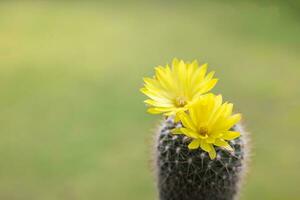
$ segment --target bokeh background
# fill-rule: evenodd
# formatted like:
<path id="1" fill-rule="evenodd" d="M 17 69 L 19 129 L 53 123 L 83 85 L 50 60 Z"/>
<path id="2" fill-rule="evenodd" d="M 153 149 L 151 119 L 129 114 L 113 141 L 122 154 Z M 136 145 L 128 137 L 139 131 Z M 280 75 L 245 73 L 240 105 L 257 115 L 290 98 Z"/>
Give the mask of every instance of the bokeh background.
<path id="1" fill-rule="evenodd" d="M 300 96 L 299 82 L 300 68 L 300 17 L 298 13 L 300 4 L 296 1 L 130 1 L 75 1 L 1 1 L 0 8 L 0 200 L 64 200 L 99 199 L 152 200 L 156 198 L 150 161 L 151 153 L 151 139 L 160 116 L 149 116 L 142 101 L 146 98 L 139 92 L 143 76 L 152 76 L 154 65 L 170 63 L 173 57 L 209 63 L 210 70 L 216 70 L 216 75 L 220 80 L 213 92 L 224 94 L 226 100 L 235 102 L 235 110 L 244 114 L 244 123 L 251 134 L 253 146 L 252 164 L 247 183 L 243 188 L 242 200 L 264 199 L 277 200 L 300 200 L 299 188 L 300 182 L 299 130 L 300 108 L 299 100 Z"/>

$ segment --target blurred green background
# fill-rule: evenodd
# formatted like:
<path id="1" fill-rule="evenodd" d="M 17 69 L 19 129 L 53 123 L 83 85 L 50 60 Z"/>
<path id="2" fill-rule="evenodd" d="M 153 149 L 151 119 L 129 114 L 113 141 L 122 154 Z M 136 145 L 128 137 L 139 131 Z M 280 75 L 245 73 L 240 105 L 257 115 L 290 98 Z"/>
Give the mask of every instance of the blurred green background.
<path id="1" fill-rule="evenodd" d="M 100 199 L 151 200 L 155 199 L 155 188 L 151 168 L 151 143 L 153 132 L 160 118 L 148 115 L 142 101 L 146 98 L 139 92 L 143 76 L 152 76 L 154 65 L 169 63 L 174 56 L 187 60 L 197 59 L 201 62 L 207 62 L 220 80 L 214 92 L 223 94 L 227 100 L 234 102 L 236 111 L 243 113 L 245 125 L 251 133 L 253 149 L 252 163 L 247 183 L 243 189 L 242 200 L 264 199 L 277 200 L 299 200 L 300 171 L 299 143 L 300 95 L 299 82 L 300 68 L 300 19 L 297 13 L 297 3 L 278 1 L 189 1 L 182 2 L 162 1 L 143 2 L 139 1 L 100 2 L 36 1 L 1 1 L 0 7 L 0 200 L 59 200 Z"/>

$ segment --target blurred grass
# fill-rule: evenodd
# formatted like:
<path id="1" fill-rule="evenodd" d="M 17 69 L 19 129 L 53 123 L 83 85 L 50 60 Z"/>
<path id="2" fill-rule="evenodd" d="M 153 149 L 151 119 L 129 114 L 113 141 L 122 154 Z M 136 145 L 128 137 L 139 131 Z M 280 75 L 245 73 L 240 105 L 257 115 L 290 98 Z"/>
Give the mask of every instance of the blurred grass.
<path id="1" fill-rule="evenodd" d="M 197 59 L 210 64 L 210 69 L 216 70 L 220 81 L 214 92 L 222 92 L 227 100 L 235 102 L 236 109 L 243 113 L 245 125 L 252 132 L 253 146 L 253 158 L 250 175 L 243 193 L 243 200 L 262 199 L 280 200 L 285 199 L 294 200 L 299 199 L 298 187 L 300 183 L 300 162 L 298 144 L 299 139 L 298 128 L 300 107 L 299 103 L 300 93 L 299 87 L 300 61 L 299 57 L 300 37 L 299 19 L 278 4 L 271 5 L 252 3 L 192 2 L 188 4 L 164 2 L 142 3 L 133 2 L 113 4 L 108 2 L 104 3 L 33 2 L 21 3 L 22 2 L 0 2 L 0 159 L 0 199 L 20 200 L 51 199 L 155 199 L 155 190 L 149 162 L 151 149 L 149 145 L 154 125 L 159 118 L 147 115 L 142 101 L 144 97 L 137 91 L 142 84 L 142 77 L 152 75 L 154 65 L 167 63 L 175 56 L 186 60 Z"/>

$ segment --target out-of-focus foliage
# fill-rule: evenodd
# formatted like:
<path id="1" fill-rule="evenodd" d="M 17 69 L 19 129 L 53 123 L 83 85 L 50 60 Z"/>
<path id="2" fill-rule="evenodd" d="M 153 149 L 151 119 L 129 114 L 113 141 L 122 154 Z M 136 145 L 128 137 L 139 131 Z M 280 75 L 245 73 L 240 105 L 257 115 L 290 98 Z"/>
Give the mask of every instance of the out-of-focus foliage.
<path id="1" fill-rule="evenodd" d="M 299 18 L 295 11 L 295 6 L 276 2 L 270 3 L 232 1 L 228 2 L 193 1 L 187 2 L 160 1 L 148 3 L 138 1 L 118 2 L 41 2 L 9 1 L 0 3 L 0 195 L 0 199 L 24 200 L 83 199 L 108 199 L 149 200 L 155 198 L 155 189 L 150 166 L 152 133 L 158 117 L 147 115 L 142 102 L 144 98 L 138 90 L 142 85 L 142 77 L 151 76 L 155 65 L 169 63 L 174 56 L 187 60 L 197 59 L 201 62 L 208 62 L 210 69 L 216 71 L 216 75 L 220 80 L 213 92 L 223 94 L 224 99 L 235 103 L 236 111 L 243 113 L 244 122 L 248 130 L 252 131 L 253 147 L 253 158 L 248 181 L 243 190 L 242 200 L 263 199 L 281 200 L 285 199 L 294 200 L 299 199 L 298 187 L 300 183 L 299 132 L 300 93 L 299 87 L 300 61 L 299 57 L 300 39 Z"/>

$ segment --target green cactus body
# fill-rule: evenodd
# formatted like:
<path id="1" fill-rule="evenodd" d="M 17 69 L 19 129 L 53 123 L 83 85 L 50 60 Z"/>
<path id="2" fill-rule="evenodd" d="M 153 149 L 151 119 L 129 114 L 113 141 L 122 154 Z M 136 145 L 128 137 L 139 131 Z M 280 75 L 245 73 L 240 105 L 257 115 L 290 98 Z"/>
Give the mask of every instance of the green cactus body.
<path id="1" fill-rule="evenodd" d="M 230 145 L 234 148 L 234 152 L 230 152 L 216 146 L 217 157 L 213 161 L 209 158 L 208 154 L 201 149 L 192 150 L 188 149 L 189 138 L 183 135 L 175 135 L 170 132 L 175 127 L 181 126 L 181 124 L 176 123 L 170 118 L 163 122 L 156 139 L 156 151 L 155 155 L 156 159 L 157 176 L 159 196 L 160 200 L 230 200 L 237 199 L 242 177 L 245 171 L 247 156 L 246 135 L 242 129 L 241 125 L 235 125 L 232 129 L 241 133 L 240 137 L 234 140 L 230 141 Z"/>

